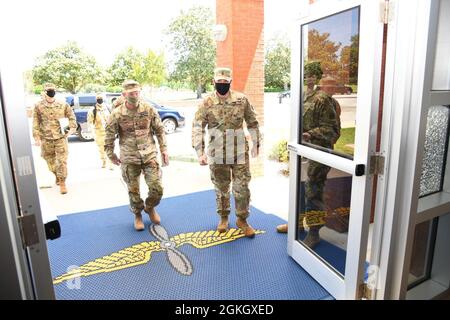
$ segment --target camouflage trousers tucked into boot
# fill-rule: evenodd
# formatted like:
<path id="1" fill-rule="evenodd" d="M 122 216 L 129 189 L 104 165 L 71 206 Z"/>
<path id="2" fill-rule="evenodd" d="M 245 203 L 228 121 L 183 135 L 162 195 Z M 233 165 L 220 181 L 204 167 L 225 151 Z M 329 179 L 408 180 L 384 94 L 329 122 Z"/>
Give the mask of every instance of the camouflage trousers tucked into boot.
<path id="1" fill-rule="evenodd" d="M 150 219 L 153 224 L 160 224 L 160 222 L 161 220 L 159 215 L 154 208 L 145 208 L 144 211 L 148 214 Z"/>
<path id="2" fill-rule="evenodd" d="M 158 164 L 154 159 L 148 163 L 139 165 L 122 163 L 121 167 L 123 180 L 127 185 L 129 195 L 130 207 L 134 213 L 140 211 L 145 210 L 149 215 L 153 223 L 159 223 L 160 219 L 159 216 L 154 209 L 159 203 L 163 194 L 163 188 L 161 182 L 161 173 Z M 148 187 L 148 195 L 144 203 L 140 195 L 140 177 L 143 172 L 145 180 Z"/>
<path id="3" fill-rule="evenodd" d="M 250 198 L 250 190 L 248 186 L 251 178 L 249 163 L 244 164 L 234 164 L 230 165 L 222 164 L 211 164 L 210 169 L 211 179 L 215 189 L 216 195 L 216 199 L 217 213 L 222 216 L 230 212 L 230 190 L 231 188 L 235 201 L 236 210 L 238 217 L 247 218 L 249 210 Z"/>
<path id="4" fill-rule="evenodd" d="M 243 231 L 246 237 L 253 238 L 255 235 L 255 231 L 252 226 L 247 223 L 246 219 L 238 218 L 236 221 L 236 225 Z"/>
<path id="5" fill-rule="evenodd" d="M 221 216 L 220 222 L 219 223 L 217 227 L 217 231 L 220 233 L 223 233 L 227 231 L 228 229 L 228 216 Z"/>
<path id="6" fill-rule="evenodd" d="M 67 194 L 68 191 L 67 190 L 66 183 L 65 185 L 65 180 L 61 179 L 56 180 L 58 181 L 57 184 L 60 188 L 60 193 L 63 194 Z"/>
<path id="7" fill-rule="evenodd" d="M 319 232 L 320 228 L 314 227 L 312 227 L 308 232 L 307 236 L 306 237 L 303 241 L 303 243 L 307 246 L 312 249 L 320 242 L 320 237 Z"/>
<path id="8" fill-rule="evenodd" d="M 60 138 L 62 139 L 51 140 L 43 139 L 41 143 L 41 155 L 46 161 L 47 165 L 49 169 L 57 178 L 57 180 L 66 179 L 67 175 L 67 169 L 68 147 L 67 138 Z"/>

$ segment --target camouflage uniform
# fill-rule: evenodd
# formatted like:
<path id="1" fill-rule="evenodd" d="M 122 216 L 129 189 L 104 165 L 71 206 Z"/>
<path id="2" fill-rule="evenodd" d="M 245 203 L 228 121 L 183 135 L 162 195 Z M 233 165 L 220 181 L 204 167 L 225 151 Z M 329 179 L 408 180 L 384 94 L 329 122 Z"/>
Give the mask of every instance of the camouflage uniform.
<path id="1" fill-rule="evenodd" d="M 125 98 L 123 96 L 119 96 L 112 104 L 112 109 L 114 109 L 125 102 Z"/>
<path id="2" fill-rule="evenodd" d="M 339 137 L 340 133 L 340 120 L 336 113 L 338 104 L 336 100 L 324 92 L 316 90 L 307 94 L 304 101 L 303 120 L 303 133 L 308 132 L 311 136 L 309 143 L 329 149 L 333 149 L 333 146 Z M 305 211 L 319 210 L 324 210 L 323 194 L 325 183 L 330 167 L 308 159 L 307 180 L 305 184 L 306 202 Z"/>
<path id="3" fill-rule="evenodd" d="M 105 149 L 108 158 L 112 160 L 117 156 L 114 153 L 114 142 L 117 134 L 119 136 L 120 154 L 122 176 L 127 185 L 129 193 L 129 198 L 131 211 L 135 214 L 140 214 L 144 207 L 144 201 L 141 199 L 139 187 L 140 176 L 142 172 L 149 189 L 148 196 L 145 201 L 145 210 L 148 212 L 160 203 L 163 193 L 163 189 L 161 181 L 161 173 L 159 165 L 157 161 L 157 150 L 154 137 L 156 134 L 159 146 L 161 152 L 166 151 L 167 147 L 164 129 L 158 113 L 154 108 L 140 99 L 135 110 L 129 110 L 124 101 L 114 109 L 110 116 L 106 126 Z"/>
<path id="4" fill-rule="evenodd" d="M 103 104 L 99 104 L 97 103 L 95 107 L 96 112 L 95 119 L 95 124 L 94 121 L 94 109 L 89 111 L 88 116 L 88 122 L 94 127 L 95 133 L 95 140 L 98 147 L 101 159 L 103 163 L 103 167 L 105 167 L 106 163 L 109 161 L 106 155 L 105 148 L 104 149 L 105 143 L 105 128 L 108 118 L 110 114 L 106 107 L 103 106 Z M 99 98 L 99 96 L 96 97 Z"/>
<path id="5" fill-rule="evenodd" d="M 207 125 L 210 137 L 208 151 L 211 179 L 215 187 L 216 195 L 217 213 L 222 217 L 227 217 L 230 213 L 230 184 L 233 183 L 232 189 L 235 200 L 236 215 L 245 220 L 249 215 L 250 190 L 248 186 L 251 179 L 249 160 L 249 147 L 243 129 L 243 123 L 245 119 L 247 127 L 252 133 L 252 140 L 259 145 L 260 139 L 259 127 L 254 109 L 244 94 L 230 90 L 230 94 L 226 100 L 222 102 L 215 92 L 203 100 L 199 106 L 193 122 L 192 137 L 192 144 L 199 157 L 205 153 L 204 133 Z M 227 138 L 227 131 L 236 133 L 233 138 Z"/>
<path id="6" fill-rule="evenodd" d="M 65 182 L 67 175 L 67 167 L 68 149 L 67 134 L 61 127 L 59 119 L 68 118 L 69 122 L 69 130 L 75 131 L 77 127 L 76 118 L 72 109 L 66 102 L 56 101 L 50 103 L 44 98 L 35 105 L 33 113 L 33 136 L 35 140 L 41 140 L 41 155 L 46 161 L 49 169 L 55 176 L 58 183 Z M 47 90 L 51 89 L 55 90 L 54 84 L 46 84 L 44 88 Z"/>

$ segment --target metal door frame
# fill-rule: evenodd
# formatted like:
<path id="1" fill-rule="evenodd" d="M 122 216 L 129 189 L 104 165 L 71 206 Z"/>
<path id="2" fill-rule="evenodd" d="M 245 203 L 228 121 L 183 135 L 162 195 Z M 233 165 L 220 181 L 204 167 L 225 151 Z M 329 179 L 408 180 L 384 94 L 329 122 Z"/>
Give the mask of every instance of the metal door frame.
<path id="1" fill-rule="evenodd" d="M 55 299 L 44 227 L 40 205 L 33 161 L 29 126 L 26 114 L 22 75 L 20 65 L 14 56 L 14 50 L 1 50 L 0 55 L 0 68 L 2 96 L 0 115 L 0 151 L 1 161 L 0 168 L 1 196 L 5 203 L 0 219 L 8 222 L 11 242 L 7 244 L 15 253 L 17 275 L 10 275 L 18 277 L 20 285 L 21 299 Z M 34 231 L 38 241 L 27 246 L 23 244 L 19 222 L 24 216 L 34 219 Z"/>
<path id="2" fill-rule="evenodd" d="M 368 172 L 370 156 L 375 153 L 375 145 L 380 86 L 381 54 L 384 22 L 381 18 L 382 8 L 379 1 L 349 0 L 345 0 L 333 3 L 323 3 L 319 6 L 320 2 L 310 7 L 309 15 L 295 23 L 292 41 L 292 65 L 291 69 L 292 87 L 290 162 L 290 190 L 288 246 L 288 254 L 294 258 L 309 274 L 337 299 L 358 299 L 365 270 L 366 255 L 370 217 L 371 194 L 372 180 Z M 353 160 L 347 159 L 298 144 L 301 99 L 303 87 L 301 79 L 303 79 L 302 69 L 303 59 L 301 37 L 301 27 L 305 24 L 356 7 L 360 7 L 360 32 L 357 109 L 356 113 L 355 152 Z M 309 159 L 323 163 L 352 175 L 351 217 L 349 227 L 345 279 L 332 270 L 312 252 L 296 240 L 296 226 L 299 185 L 298 177 L 299 163 L 297 155 L 305 156 Z M 365 175 L 357 177 L 355 173 L 356 165 L 365 165 Z M 369 111 L 362 106 L 372 106 Z"/>
<path id="3" fill-rule="evenodd" d="M 377 291 L 377 299 L 406 299 L 408 292 L 408 276 L 410 268 L 414 234 L 416 224 L 450 212 L 450 198 L 436 194 L 419 199 L 419 191 L 428 108 L 435 105 L 448 105 L 450 101 L 450 91 L 433 91 L 432 86 L 438 26 L 439 0 L 422 1 L 418 0 L 403 1 L 399 0 L 391 0 L 394 16 L 389 26 L 391 31 L 388 37 L 388 58 L 386 66 L 386 79 L 385 102 L 386 117 L 383 122 L 382 146 L 389 151 L 389 156 L 386 160 L 388 171 L 383 182 L 385 192 L 377 201 L 377 206 L 384 217 L 377 230 L 378 249 L 374 258 L 380 269 L 379 287 Z M 420 295 L 415 294 L 416 299 Z"/>

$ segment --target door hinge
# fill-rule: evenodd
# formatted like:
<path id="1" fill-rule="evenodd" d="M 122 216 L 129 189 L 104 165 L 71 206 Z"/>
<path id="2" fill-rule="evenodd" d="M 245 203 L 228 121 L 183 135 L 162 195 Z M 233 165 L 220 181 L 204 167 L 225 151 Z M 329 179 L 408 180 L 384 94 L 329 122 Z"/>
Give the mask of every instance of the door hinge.
<path id="1" fill-rule="evenodd" d="M 383 0 L 383 1 L 380 2 L 380 22 L 384 24 L 389 24 L 393 19 L 393 6 L 392 2 Z"/>
<path id="2" fill-rule="evenodd" d="M 372 299 L 372 295 L 373 291 L 368 287 L 367 283 L 362 283 L 359 288 L 359 297 L 358 295 L 359 300 L 370 300 Z"/>
<path id="3" fill-rule="evenodd" d="M 373 175 L 383 175 L 384 173 L 385 157 L 381 155 L 377 154 L 376 154 L 370 157 L 370 169 L 369 173 Z"/>
<path id="4" fill-rule="evenodd" d="M 24 248 L 29 247 L 38 243 L 39 243 L 39 238 L 36 223 L 36 218 L 34 214 L 31 214 L 27 215 L 18 217 L 19 226 L 22 240 L 22 243 Z"/>

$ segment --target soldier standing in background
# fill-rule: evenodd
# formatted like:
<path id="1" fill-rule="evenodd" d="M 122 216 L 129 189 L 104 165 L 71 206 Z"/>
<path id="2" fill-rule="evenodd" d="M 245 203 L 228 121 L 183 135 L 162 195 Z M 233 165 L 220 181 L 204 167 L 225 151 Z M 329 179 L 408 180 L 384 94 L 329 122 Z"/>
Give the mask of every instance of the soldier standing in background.
<path id="1" fill-rule="evenodd" d="M 46 161 L 49 169 L 55 176 L 57 185 L 59 185 L 61 194 L 67 194 L 67 189 L 65 183 L 67 176 L 68 143 L 67 139 L 68 135 L 72 134 L 77 128 L 77 124 L 75 115 L 72 109 L 67 103 L 55 100 L 56 88 L 55 84 L 47 83 L 44 87 L 43 99 L 35 105 L 33 113 L 33 137 L 37 146 L 41 146 L 41 155 Z"/>
<path id="2" fill-rule="evenodd" d="M 259 154 L 260 138 L 259 125 L 253 108 L 244 94 L 230 90 L 231 80 L 231 68 L 216 68 L 214 74 L 215 92 L 203 100 L 195 115 L 192 131 L 192 146 L 196 150 L 200 165 L 210 164 L 211 179 L 214 185 L 216 193 L 217 212 L 221 218 L 217 230 L 221 233 L 228 231 L 228 217 L 230 213 L 230 185 L 232 181 L 232 189 L 235 200 L 237 220 L 236 225 L 244 232 L 247 237 L 254 237 L 256 231 L 246 222 L 249 215 L 250 191 L 248 186 L 251 179 L 249 157 L 249 147 L 244 134 L 243 125 L 244 119 L 250 132 L 253 144 L 251 156 L 255 157 Z M 205 151 L 205 145 L 204 136 L 207 125 L 210 138 L 207 157 Z"/>
<path id="3" fill-rule="evenodd" d="M 303 109 L 303 128 L 302 141 L 331 150 L 338 139 L 340 135 L 340 119 L 337 110 L 340 114 L 340 107 L 338 102 L 328 94 L 314 87 L 322 77 L 322 71 L 320 66 L 320 62 L 312 62 L 305 65 L 304 73 L 307 89 L 304 100 Z M 307 179 L 305 183 L 305 195 L 306 199 L 304 220 L 308 221 L 308 212 L 313 211 L 320 211 L 324 210 L 323 195 L 325 184 L 330 167 L 308 159 L 307 175 Z M 304 241 L 308 247 L 313 248 L 318 244 L 320 240 L 319 231 L 322 226 L 310 226 L 309 231 Z M 283 233 L 287 232 L 287 224 L 277 226 L 277 231 Z M 303 232 L 303 218 L 299 223 L 299 230 Z"/>
<path id="4" fill-rule="evenodd" d="M 104 149 L 105 143 L 105 128 L 108 118 L 110 114 L 106 107 L 104 106 L 103 102 L 103 96 L 97 93 L 96 100 L 96 104 L 93 110 L 90 110 L 88 114 L 88 123 L 92 125 L 94 129 L 95 133 L 95 140 L 99 150 L 100 156 L 102 163 L 102 168 L 106 168 L 107 163 L 110 170 L 113 170 L 111 163 L 107 157 Z"/>
<path id="5" fill-rule="evenodd" d="M 114 98 L 112 104 L 112 109 L 114 109 L 125 101 L 125 99 L 122 94 L 122 96 L 117 97 L 119 98 Z"/>
<path id="6" fill-rule="evenodd" d="M 155 143 L 154 134 L 157 138 L 162 158 L 162 166 L 169 165 L 169 160 L 164 129 L 158 113 L 154 108 L 139 98 L 140 92 L 140 84 L 133 80 L 128 80 L 123 83 L 123 91 L 124 101 L 113 110 L 106 126 L 105 149 L 107 155 L 113 164 L 121 166 L 122 176 L 127 185 L 129 195 L 130 209 L 135 216 L 134 226 L 137 231 L 145 230 L 142 218 L 142 210 L 149 214 L 151 222 L 155 224 L 160 224 L 160 217 L 155 209 L 162 197 L 163 191 L 161 180 L 161 171 L 157 159 L 158 150 Z M 148 196 L 144 202 L 140 196 L 139 183 L 142 172 L 149 189 Z M 114 143 L 117 135 L 119 136 L 120 160 L 114 152 Z"/>

